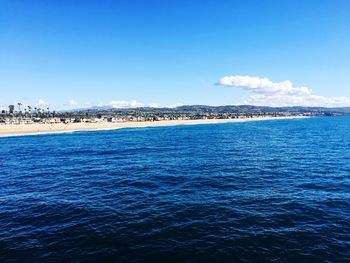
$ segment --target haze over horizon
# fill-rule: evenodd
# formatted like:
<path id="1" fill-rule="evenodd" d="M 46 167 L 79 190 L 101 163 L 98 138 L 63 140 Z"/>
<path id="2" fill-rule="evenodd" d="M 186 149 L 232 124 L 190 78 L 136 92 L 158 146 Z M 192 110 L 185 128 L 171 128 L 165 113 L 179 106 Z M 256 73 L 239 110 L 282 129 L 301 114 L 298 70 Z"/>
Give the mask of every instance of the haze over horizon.
<path id="1" fill-rule="evenodd" d="M 69 109 L 90 107 L 95 105 L 116 107 L 161 106 L 174 107 L 178 105 L 235 105 L 242 104 L 276 106 L 316 106 L 337 107 L 350 106 L 350 34 L 350 2 L 345 0 L 329 1 L 259 1 L 255 0 L 243 1 L 130 1 L 32 1 L 5 0 L 0 2 L 0 108 L 19 102 L 32 105 L 57 109 Z"/>

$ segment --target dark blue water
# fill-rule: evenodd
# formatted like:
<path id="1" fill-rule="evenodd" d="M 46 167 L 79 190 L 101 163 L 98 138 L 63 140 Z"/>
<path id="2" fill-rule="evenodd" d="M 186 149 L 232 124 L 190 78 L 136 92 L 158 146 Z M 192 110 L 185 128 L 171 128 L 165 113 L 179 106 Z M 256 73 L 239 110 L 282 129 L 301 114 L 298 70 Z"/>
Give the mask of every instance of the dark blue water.
<path id="1" fill-rule="evenodd" d="M 94 132 L 81 132 L 70 134 L 31 136 L 0 138 L 0 262 L 66 261 L 85 262 L 327 262 L 350 262 L 350 118 L 341 117 L 207 125 L 128 129 Z"/>

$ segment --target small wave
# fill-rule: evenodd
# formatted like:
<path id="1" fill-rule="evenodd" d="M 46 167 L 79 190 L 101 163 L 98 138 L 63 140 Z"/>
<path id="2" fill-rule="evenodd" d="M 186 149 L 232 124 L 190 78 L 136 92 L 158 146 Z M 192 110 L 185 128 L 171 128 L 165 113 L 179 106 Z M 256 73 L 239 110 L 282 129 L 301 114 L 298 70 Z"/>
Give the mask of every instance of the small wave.
<path id="1" fill-rule="evenodd" d="M 106 128 L 96 129 L 78 130 L 72 130 L 54 131 L 49 131 L 31 132 L 18 133 L 6 134 L 0 134 L 0 138 L 15 137 L 29 136 L 48 135 L 63 134 L 81 132 L 90 132 L 105 131 L 121 129 L 124 127 L 114 127 L 112 128 Z"/>
<path id="2" fill-rule="evenodd" d="M 56 131 L 38 132 L 34 132 L 22 133 L 4 134 L 0 134 L 0 138 L 7 137 L 15 137 L 30 136 L 47 135 L 55 134 L 72 133 L 80 131 L 78 130 L 68 130 L 64 131 Z"/>

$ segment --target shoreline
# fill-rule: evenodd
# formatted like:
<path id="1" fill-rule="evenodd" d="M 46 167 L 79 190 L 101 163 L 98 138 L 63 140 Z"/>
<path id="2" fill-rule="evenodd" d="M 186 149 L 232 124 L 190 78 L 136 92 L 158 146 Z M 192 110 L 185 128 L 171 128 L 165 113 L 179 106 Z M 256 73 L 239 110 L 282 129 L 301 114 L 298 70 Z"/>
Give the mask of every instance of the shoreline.
<path id="1" fill-rule="evenodd" d="M 186 125 L 209 124 L 232 123 L 275 120 L 296 119 L 310 118 L 306 116 L 291 116 L 289 117 L 258 117 L 250 118 L 228 119 L 210 119 L 188 120 L 164 120 L 160 121 L 126 122 L 117 122 L 113 123 L 109 122 L 95 123 L 73 123 L 65 124 L 61 123 L 55 124 L 14 124 L 0 125 L 0 137 L 33 135 L 48 134 L 54 134 L 75 132 L 84 131 L 95 131 L 112 130 L 124 128 L 135 128 L 156 127 L 169 126 Z"/>

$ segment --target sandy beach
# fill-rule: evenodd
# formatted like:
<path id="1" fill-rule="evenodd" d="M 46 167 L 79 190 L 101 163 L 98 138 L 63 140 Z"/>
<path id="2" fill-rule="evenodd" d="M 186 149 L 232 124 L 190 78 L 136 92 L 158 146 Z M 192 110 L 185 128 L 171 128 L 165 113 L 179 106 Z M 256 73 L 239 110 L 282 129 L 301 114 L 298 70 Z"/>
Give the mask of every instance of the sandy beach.
<path id="1" fill-rule="evenodd" d="M 0 125 L 0 135 L 14 135 L 40 133 L 82 131 L 89 131 L 102 130 L 123 128 L 146 127 L 170 126 L 179 125 L 213 124 L 218 123 L 240 122 L 257 121 L 277 120 L 286 119 L 293 119 L 306 118 L 301 116 L 295 116 L 291 117 L 260 117 L 250 118 L 228 119 L 212 119 L 190 120 L 168 120 L 160 121 L 128 122 L 121 122 L 113 123 L 109 122 L 93 123 L 73 123 L 65 124 L 61 123 L 57 124 L 18 124 Z"/>

